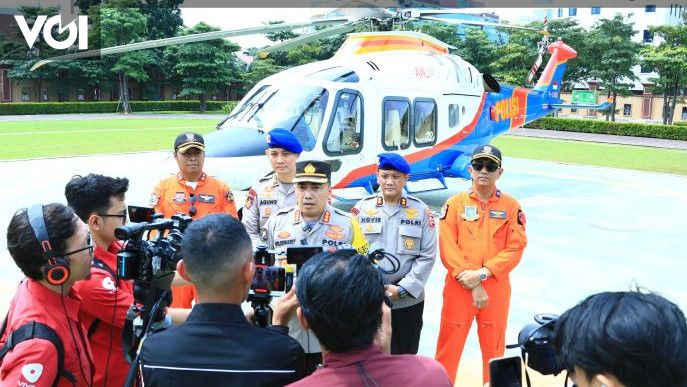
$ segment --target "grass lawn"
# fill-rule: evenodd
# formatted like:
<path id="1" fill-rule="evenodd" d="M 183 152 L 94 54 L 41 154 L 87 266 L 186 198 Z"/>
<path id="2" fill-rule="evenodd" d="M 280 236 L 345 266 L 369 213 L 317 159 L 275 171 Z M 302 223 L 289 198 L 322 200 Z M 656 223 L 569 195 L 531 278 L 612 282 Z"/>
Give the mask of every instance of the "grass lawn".
<path id="1" fill-rule="evenodd" d="M 611 144 L 593 143 L 578 141 L 532 138 L 509 136 L 500 136 L 491 142 L 501 149 L 506 156 L 530 159 L 619 168 L 684 175 L 687 175 L 687 151 Z"/>
<path id="2" fill-rule="evenodd" d="M 68 120 L 60 121 L 0 122 L 0 160 L 112 153 L 169 150 L 176 135 L 184 131 L 194 131 L 204 134 L 214 130 L 218 119 L 169 119 Z M 502 149 L 505 155 L 512 157 L 611 167 L 687 175 L 687 151 L 573 141 L 517 137 L 513 136 L 500 136 L 492 143 Z"/>
<path id="3" fill-rule="evenodd" d="M 184 131 L 195 131 L 203 134 L 212 131 L 218 123 L 218 119 L 152 119 L 80 120 L 15 122 L 0 123 L 0 159 L 17 159 L 45 157 L 133 152 L 171 149 L 175 136 Z"/>

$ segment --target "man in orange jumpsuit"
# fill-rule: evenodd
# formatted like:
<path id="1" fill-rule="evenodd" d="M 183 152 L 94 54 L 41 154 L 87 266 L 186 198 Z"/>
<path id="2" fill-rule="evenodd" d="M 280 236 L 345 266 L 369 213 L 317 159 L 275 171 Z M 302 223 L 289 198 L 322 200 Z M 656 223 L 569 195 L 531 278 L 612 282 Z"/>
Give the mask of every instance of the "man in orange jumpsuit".
<path id="1" fill-rule="evenodd" d="M 215 213 L 226 213 L 238 219 L 237 212 L 232 191 L 225 183 L 211 176 L 206 175 L 203 170 L 205 152 L 204 139 L 200 134 L 190 132 L 180 134 L 176 139 L 174 145 L 174 155 L 179 168 L 179 173 L 161 180 L 154 189 L 151 195 L 149 205 L 154 208 L 156 213 L 162 213 L 166 219 L 177 213 L 183 213 L 189 215 L 194 219 L 198 219 L 208 214 Z M 172 286 L 173 303 L 169 307 L 178 308 L 191 308 L 195 293 L 193 285 Z"/>
<path id="2" fill-rule="evenodd" d="M 485 383 L 489 380 L 488 365 L 491 358 L 504 356 L 505 336 L 511 291 L 509 273 L 519 263 L 527 242 L 525 231 L 525 217 L 517 200 L 496 189 L 496 182 L 504 172 L 501 166 L 501 152 L 492 145 L 479 146 L 474 152 L 469 170 L 472 177 L 472 188 L 448 199 L 441 211 L 439 235 L 440 256 L 448 272 L 445 280 L 444 299 L 436 354 L 436 358 L 445 368 L 454 383 L 461 354 L 473 319 L 477 318 L 479 339 L 483 360 L 483 379 Z"/>

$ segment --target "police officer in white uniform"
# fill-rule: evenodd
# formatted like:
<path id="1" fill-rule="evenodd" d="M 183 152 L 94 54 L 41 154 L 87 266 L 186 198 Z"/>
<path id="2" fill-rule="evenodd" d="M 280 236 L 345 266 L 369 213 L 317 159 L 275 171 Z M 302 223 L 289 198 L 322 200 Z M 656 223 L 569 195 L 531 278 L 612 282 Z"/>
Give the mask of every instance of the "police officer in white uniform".
<path id="1" fill-rule="evenodd" d="M 301 161 L 296 164 L 296 173 L 293 181 L 296 185 L 297 205 L 291 208 L 281 209 L 269 219 L 261 232 L 264 241 L 270 249 L 285 251 L 288 247 L 299 246 L 323 246 L 325 251 L 336 251 L 341 245 L 352 246 L 362 253 L 367 252 L 367 242 L 362 234 L 357 219 L 349 214 L 329 205 L 331 169 L 329 164 L 321 161 Z M 309 331 L 304 332 L 294 315 L 289 324 L 290 335 L 300 342 L 306 353 L 306 361 L 312 372 L 322 361 L 320 345 L 314 334 Z"/>
<path id="2" fill-rule="evenodd" d="M 394 274 L 385 274 L 386 289 L 393 302 L 392 313 L 392 331 L 391 354 L 416 354 L 418 350 L 424 304 L 424 287 L 435 261 L 437 250 L 437 239 L 434 217 L 427 205 L 417 198 L 404 194 L 403 189 L 409 177 L 410 165 L 402 156 L 392 153 L 383 153 L 379 155 L 378 173 L 377 177 L 380 193 L 364 198 L 353 207 L 351 212 L 358 217 L 362 230 L 370 244 L 370 250 L 380 247 L 386 252 L 396 256 L 400 262 L 400 270 Z M 392 269 L 388 260 L 382 260 L 379 265 L 384 269 Z"/>
<path id="3" fill-rule="evenodd" d="M 294 206 L 296 202 L 294 183 L 292 181 L 295 175 L 295 168 L 297 160 L 303 150 L 302 146 L 294 134 L 287 130 L 278 128 L 270 131 L 267 136 L 268 147 L 266 154 L 273 172 L 259 180 L 249 191 L 242 212 L 242 222 L 252 240 L 254 248 L 260 243 L 260 231 L 270 216 L 274 214 L 280 209 Z"/>

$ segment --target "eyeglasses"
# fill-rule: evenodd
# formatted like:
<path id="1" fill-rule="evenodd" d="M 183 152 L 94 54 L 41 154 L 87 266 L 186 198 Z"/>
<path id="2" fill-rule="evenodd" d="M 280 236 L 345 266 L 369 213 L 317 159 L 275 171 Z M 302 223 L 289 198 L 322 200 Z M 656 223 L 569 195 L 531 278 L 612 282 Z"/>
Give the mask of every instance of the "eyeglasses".
<path id="1" fill-rule="evenodd" d="M 93 254 L 94 245 L 92 244 L 91 235 L 89 232 L 87 235 L 86 244 L 88 245 L 84 247 L 70 252 L 68 252 L 62 255 L 64 257 L 78 253 L 85 250 L 89 250 L 89 255 Z"/>
<path id="2" fill-rule="evenodd" d="M 123 223 L 126 223 L 126 221 L 128 217 L 126 213 L 118 214 L 103 214 L 99 213 L 96 215 L 103 217 L 116 217 L 121 218 Z"/>
<path id="3" fill-rule="evenodd" d="M 477 161 L 473 161 L 471 164 L 473 169 L 478 172 L 482 170 L 485 166 L 488 172 L 492 172 L 496 171 L 499 167 L 498 163 L 491 162 Z"/>
<path id="4" fill-rule="evenodd" d="M 197 210 L 195 206 L 196 198 L 194 194 L 190 194 L 190 202 L 191 204 L 189 210 L 189 215 L 192 217 L 196 215 L 197 214 Z"/>

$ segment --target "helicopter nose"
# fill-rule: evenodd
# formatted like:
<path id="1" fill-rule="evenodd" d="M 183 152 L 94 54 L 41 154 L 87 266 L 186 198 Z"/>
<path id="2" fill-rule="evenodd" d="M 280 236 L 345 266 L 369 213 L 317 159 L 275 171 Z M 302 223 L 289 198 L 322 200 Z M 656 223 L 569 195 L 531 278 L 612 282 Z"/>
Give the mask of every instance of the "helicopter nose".
<path id="1" fill-rule="evenodd" d="M 254 156 L 263 154 L 267 148 L 267 143 L 264 134 L 254 129 L 235 127 L 214 131 L 204 136 L 206 157 L 231 157 Z"/>

